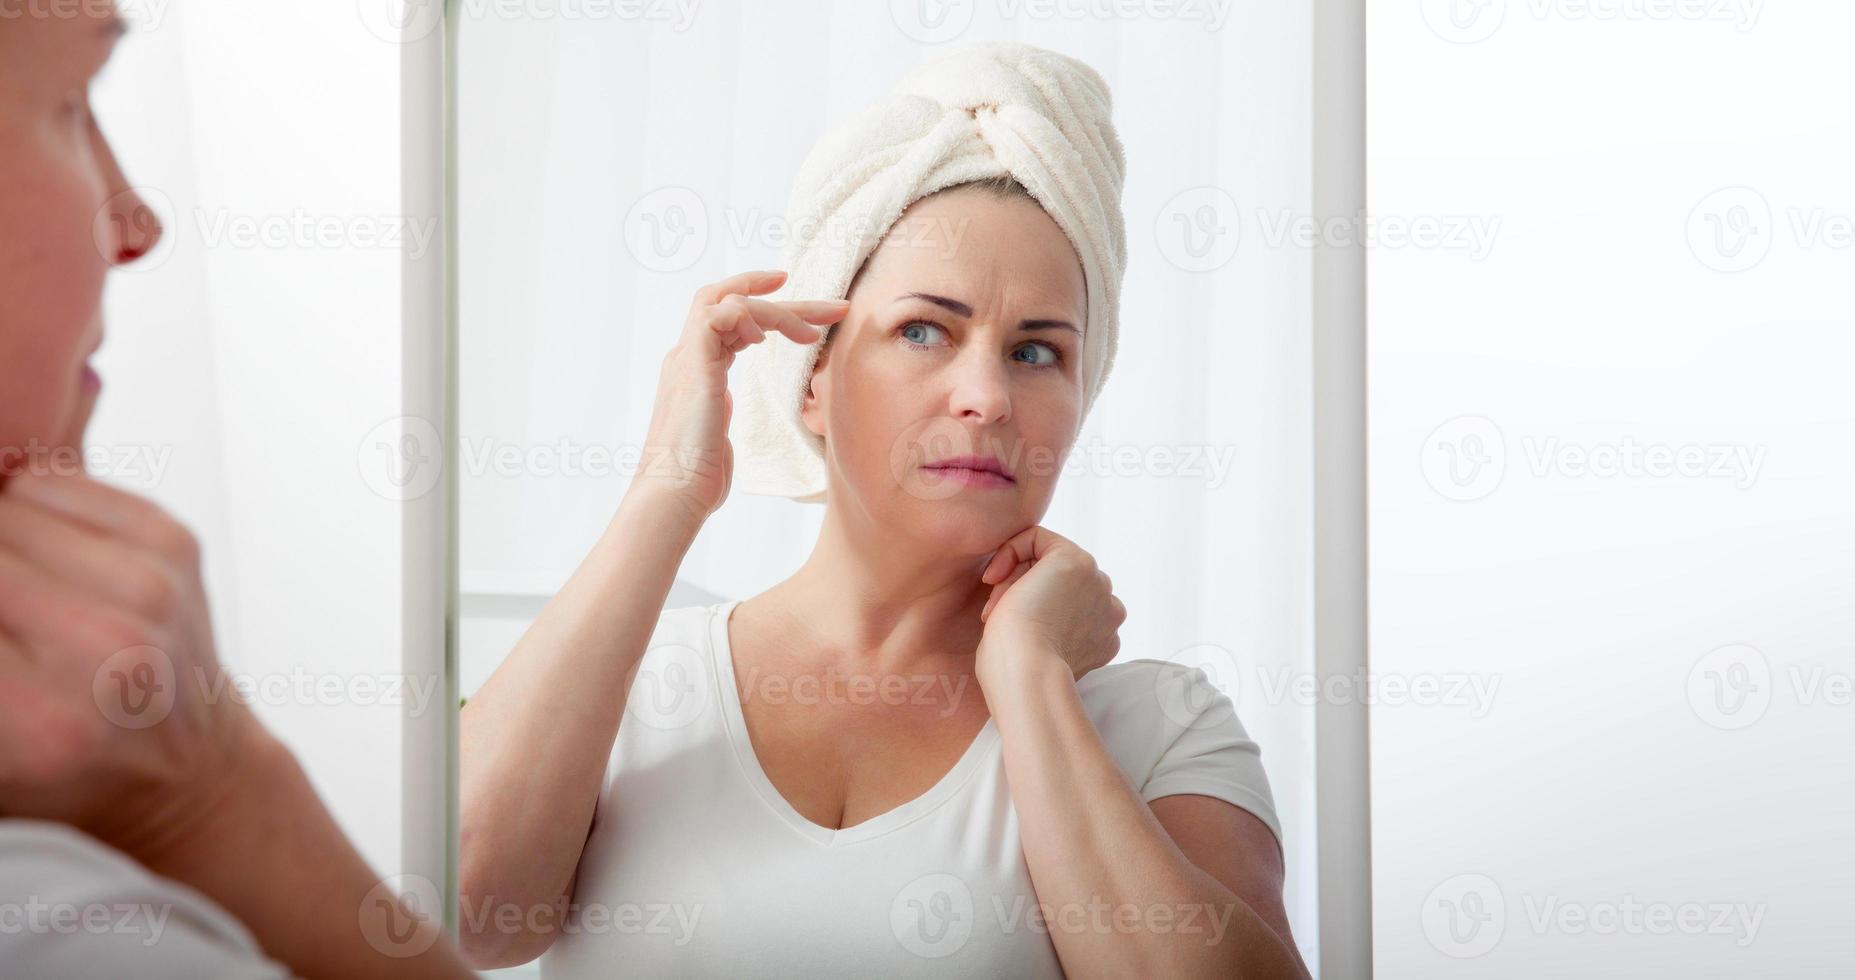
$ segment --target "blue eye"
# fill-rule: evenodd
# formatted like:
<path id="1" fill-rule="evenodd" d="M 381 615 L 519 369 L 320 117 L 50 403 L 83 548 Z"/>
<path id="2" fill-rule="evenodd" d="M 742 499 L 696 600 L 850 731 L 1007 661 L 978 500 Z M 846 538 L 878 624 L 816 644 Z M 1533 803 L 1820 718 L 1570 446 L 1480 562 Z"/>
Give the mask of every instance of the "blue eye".
<path id="1" fill-rule="evenodd" d="M 1018 348 L 1018 352 L 1035 348 L 1042 348 L 1049 352 L 1049 359 L 1045 361 L 1026 363 L 1033 363 L 1039 366 L 1052 366 L 1062 361 L 1061 351 L 1051 345 L 1036 342 Z"/>
<path id="2" fill-rule="evenodd" d="M 1020 347 L 1013 352 L 1013 358 L 1034 367 L 1056 367 L 1064 361 L 1062 351 L 1053 345 L 1039 342 L 1032 342 Z M 911 321 L 900 328 L 899 332 L 906 347 L 916 350 L 929 350 L 941 345 L 925 343 L 918 332 L 911 336 L 911 331 L 927 330 L 944 332 L 944 327 L 925 321 Z M 1026 360 L 1017 356 L 1020 352 L 1031 348 L 1042 348 L 1048 352 L 1048 358 L 1043 360 Z"/>
<path id="3" fill-rule="evenodd" d="M 938 325 L 922 321 L 915 321 L 903 326 L 902 333 L 905 339 L 911 346 L 920 349 L 926 349 L 929 345 L 917 340 L 910 339 L 908 335 L 910 330 L 925 329 L 938 331 L 942 329 Z"/>

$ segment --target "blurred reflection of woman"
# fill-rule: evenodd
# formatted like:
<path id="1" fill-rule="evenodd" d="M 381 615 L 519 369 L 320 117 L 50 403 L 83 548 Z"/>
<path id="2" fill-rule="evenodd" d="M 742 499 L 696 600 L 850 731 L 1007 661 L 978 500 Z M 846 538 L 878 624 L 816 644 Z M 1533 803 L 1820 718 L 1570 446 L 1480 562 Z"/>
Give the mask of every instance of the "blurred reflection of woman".
<path id="1" fill-rule="evenodd" d="M 1203 672 L 1149 658 L 1112 664 L 1125 611 L 1090 554 L 1041 526 L 1065 455 L 1112 362 L 1125 243 L 1119 207 L 1124 165 L 1103 79 L 1080 61 L 1026 45 L 981 43 L 921 66 L 884 101 L 825 137 L 801 169 L 788 219 L 815 232 L 789 250 L 786 270 L 738 274 L 700 289 L 663 368 L 642 471 L 594 549 L 463 713 L 462 929 L 466 950 L 481 967 L 541 960 L 545 977 L 1306 976 L 1283 910 L 1280 831 L 1256 744 Z M 741 446 L 746 489 L 825 503 L 822 531 L 809 559 L 790 578 L 747 600 L 661 610 L 686 549 L 729 492 L 735 463 L 730 433 Z M 739 406 L 727 383 L 737 353 Z"/>
<path id="2" fill-rule="evenodd" d="M 102 299 L 108 273 L 150 254 L 166 230 L 129 182 L 91 107 L 90 89 L 129 27 L 111 2 L 10 4 L 0 0 L 0 977 L 275 978 L 290 976 L 461 980 L 468 972 L 439 929 L 400 904 L 345 836 L 293 754 L 240 698 L 212 696 L 229 684 L 211 628 L 199 541 L 164 508 L 84 471 L 86 433 L 104 383 L 90 361 L 105 339 Z"/>

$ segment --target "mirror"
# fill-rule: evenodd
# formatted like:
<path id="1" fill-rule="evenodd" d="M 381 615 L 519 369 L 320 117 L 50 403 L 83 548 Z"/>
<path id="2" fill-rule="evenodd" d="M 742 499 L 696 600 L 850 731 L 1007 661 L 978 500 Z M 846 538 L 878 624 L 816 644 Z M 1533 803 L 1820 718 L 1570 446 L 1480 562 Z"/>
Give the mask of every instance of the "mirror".
<path id="1" fill-rule="evenodd" d="M 455 25 L 458 568 L 462 754 L 461 930 L 479 965 L 510 964 L 513 975 L 576 976 L 683 958 L 717 967 L 756 947 L 780 970 L 829 969 L 837 952 L 868 949 L 885 970 L 930 973 L 979 964 L 1047 971 L 1070 934 L 1025 914 L 1046 897 L 1010 885 L 1047 852 L 1019 846 L 1033 823 L 1086 883 L 1128 853 L 1073 846 L 1020 798 L 1032 778 L 1003 781 L 1009 745 L 1029 746 L 1003 691 L 981 691 L 973 646 L 908 642 L 931 616 L 903 614 L 913 571 L 938 571 L 1023 513 L 1096 562 L 1126 610 L 1113 663 L 1084 675 L 1074 689 L 1136 793 L 1168 785 L 1171 759 L 1133 747 L 1156 732 L 1207 738 L 1203 767 L 1181 767 L 1170 802 L 1208 795 L 1203 772 L 1229 776 L 1224 796 L 1282 847 L 1281 905 L 1304 963 L 1317 966 L 1313 699 L 1299 696 L 1313 680 L 1312 269 L 1325 232 L 1313 218 L 1310 11 L 1292 6 L 1179 5 L 1121 14 L 948 5 L 759 5 L 735 2 L 527 18 L 464 5 Z M 779 269 L 793 238 L 817 232 L 789 210 L 789 194 L 811 149 L 922 65 L 965 44 L 1016 41 L 1080 61 L 1105 80 L 1124 157 L 1125 267 L 1114 365 L 1039 498 L 963 484 L 940 499 L 878 492 L 872 455 L 846 451 L 826 504 L 735 489 L 681 546 L 672 509 L 623 511 L 649 462 L 666 355 L 684 333 L 699 288 L 751 270 Z M 871 264 L 867 284 L 963 287 L 983 313 L 904 306 L 932 325 L 909 328 L 868 294 L 854 295 L 829 393 L 844 401 L 816 415 L 851 447 L 859 425 L 883 438 L 934 413 L 1036 442 L 1077 390 L 1029 378 L 1045 345 L 994 330 L 993 317 L 1086 296 L 1058 227 L 1030 201 L 946 194 L 911 229 L 981 229 L 963 253 Z M 904 379 L 880 394 L 857 386 L 856 364 Z M 1248 796 L 1238 772 L 1265 771 L 1269 800 Z M 881 621 L 896 629 L 861 646 L 847 639 Z M 1209 693 L 1229 699 L 1220 722 L 1203 715 Z M 980 342 L 1012 354 L 983 371 Z M 741 403 L 743 352 L 728 377 Z"/>

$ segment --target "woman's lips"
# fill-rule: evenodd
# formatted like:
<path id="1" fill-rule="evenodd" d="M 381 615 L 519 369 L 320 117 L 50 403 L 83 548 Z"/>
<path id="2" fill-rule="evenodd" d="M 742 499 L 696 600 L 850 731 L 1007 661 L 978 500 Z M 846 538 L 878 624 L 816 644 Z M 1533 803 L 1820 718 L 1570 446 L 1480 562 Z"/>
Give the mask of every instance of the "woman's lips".
<path id="1" fill-rule="evenodd" d="M 941 475 L 944 479 L 961 485 L 985 488 L 999 488 L 1011 486 L 1014 481 L 993 471 L 961 467 L 939 466 L 927 466 L 922 469 Z"/>

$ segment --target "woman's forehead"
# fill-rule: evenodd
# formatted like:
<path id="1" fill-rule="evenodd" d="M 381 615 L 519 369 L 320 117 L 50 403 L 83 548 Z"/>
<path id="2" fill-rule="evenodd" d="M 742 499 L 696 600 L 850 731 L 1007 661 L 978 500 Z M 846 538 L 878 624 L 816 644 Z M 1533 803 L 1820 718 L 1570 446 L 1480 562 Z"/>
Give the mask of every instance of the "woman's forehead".
<path id="1" fill-rule="evenodd" d="M 1076 307 L 1087 299 L 1080 261 L 1065 235 L 1037 206 L 1027 201 L 981 201 L 1001 209 L 994 211 L 936 209 L 919 216 L 911 214 L 896 223 L 872 256 L 858 283 L 858 291 L 886 307 L 912 292 L 953 298 L 976 308 L 999 296 L 1014 304 L 1027 303 L 1047 307 L 1046 315 L 1080 314 Z"/>

